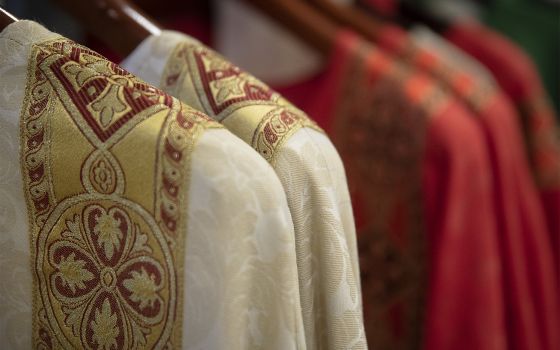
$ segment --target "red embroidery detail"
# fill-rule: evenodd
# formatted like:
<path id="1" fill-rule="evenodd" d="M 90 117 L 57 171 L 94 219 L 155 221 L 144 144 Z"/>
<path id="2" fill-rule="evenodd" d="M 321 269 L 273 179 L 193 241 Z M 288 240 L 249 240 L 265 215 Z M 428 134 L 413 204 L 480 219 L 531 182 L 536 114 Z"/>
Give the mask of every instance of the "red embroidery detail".
<path id="1" fill-rule="evenodd" d="M 122 116 L 106 127 L 101 126 L 88 109 L 88 106 L 95 101 L 98 96 L 104 91 L 109 83 L 107 77 L 101 76 L 87 83 L 77 91 L 62 71 L 61 67 L 66 63 L 72 61 L 67 57 L 62 57 L 54 63 L 50 67 L 54 74 L 61 82 L 75 106 L 79 109 L 81 115 L 85 120 L 100 140 L 104 142 L 108 139 L 130 120 L 144 110 L 158 103 L 144 95 L 134 96 L 135 89 L 138 89 L 140 84 L 136 84 L 133 88 L 124 86 L 123 91 L 126 101 L 132 110 Z M 95 89 L 95 93 L 90 93 L 92 87 Z M 161 93 L 162 97 L 165 94 Z"/>
<path id="2" fill-rule="evenodd" d="M 273 91 L 269 88 L 263 85 L 257 85 L 246 79 L 243 79 L 241 70 L 237 67 L 224 60 L 222 62 L 222 68 L 207 71 L 203 58 L 209 54 L 206 50 L 195 50 L 194 55 L 201 78 L 205 93 L 209 101 L 214 114 L 217 115 L 230 106 L 243 101 L 270 101 L 273 96 Z M 242 95 L 224 100 L 223 102 L 219 103 L 211 88 L 211 84 L 230 78 L 234 77 L 235 81 L 241 86 Z"/>

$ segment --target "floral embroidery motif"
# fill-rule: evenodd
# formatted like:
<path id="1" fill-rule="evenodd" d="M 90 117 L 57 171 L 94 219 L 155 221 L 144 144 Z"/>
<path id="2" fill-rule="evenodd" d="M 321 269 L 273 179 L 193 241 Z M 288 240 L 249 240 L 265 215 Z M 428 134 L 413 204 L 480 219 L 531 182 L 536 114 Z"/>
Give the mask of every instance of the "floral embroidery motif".
<path id="1" fill-rule="evenodd" d="M 63 286 L 65 287 L 69 287 L 72 293 L 75 294 L 77 289 L 85 289 L 86 287 L 85 282 L 92 280 L 94 276 L 91 272 L 84 268 L 86 263 L 85 261 L 81 260 L 76 261 L 76 256 L 74 252 L 72 252 L 66 257 L 62 257 L 57 267 L 59 271 L 59 276 L 61 277 Z"/>
<path id="2" fill-rule="evenodd" d="M 156 293 L 159 288 L 156 284 L 154 275 L 148 275 L 143 266 L 140 272 L 136 271 L 132 271 L 131 274 L 132 278 L 124 281 L 123 284 L 131 293 L 130 298 L 133 302 L 140 304 L 138 308 L 143 309 L 147 307 L 153 308 L 155 300 L 158 298 Z"/>
<path id="3" fill-rule="evenodd" d="M 116 188 L 116 180 L 117 176 L 113 167 L 110 163 L 107 158 L 102 155 L 95 160 L 95 162 L 90 168 L 89 180 L 94 187 L 97 192 L 109 194 L 114 192 Z"/>
<path id="4" fill-rule="evenodd" d="M 281 97 L 263 83 L 232 64 L 211 50 L 203 46 L 189 43 L 182 43 L 177 46 L 167 62 L 161 85 L 162 90 L 171 93 L 183 85 L 185 79 L 191 79 L 195 85 L 195 91 L 204 107 L 204 111 L 219 121 L 223 120 L 236 110 L 244 106 L 260 104 L 275 105 Z"/>
<path id="5" fill-rule="evenodd" d="M 75 210 L 70 210 L 72 217 L 66 220 L 66 226 L 60 234 L 61 239 L 55 240 L 49 245 L 48 258 L 52 271 L 49 276 L 49 285 L 55 298 L 62 306 L 63 313 L 67 315 L 65 323 L 73 329 L 74 335 L 86 339 L 88 348 L 110 348 L 114 345 L 121 349 L 124 344 L 134 343 L 141 346 L 147 343 L 146 336 L 149 332 L 149 328 L 162 320 L 166 304 L 161 294 L 166 281 L 166 273 L 159 262 L 145 253 L 153 253 L 157 247 L 148 245 L 148 235 L 140 230 L 141 224 L 132 220 L 126 210 L 116 206 L 106 209 L 98 204 L 90 204 L 84 207 L 82 214 L 75 214 Z M 135 339 L 126 339 L 128 334 L 135 334 Z M 73 318 L 75 314 L 84 315 L 84 318 Z M 51 236 L 57 234 L 53 229 Z M 94 333 L 88 338 L 89 331 Z"/>
<path id="6" fill-rule="evenodd" d="M 95 314 L 95 318 L 92 322 L 93 340 L 97 345 L 98 349 L 107 350 L 114 348 L 118 348 L 117 337 L 120 332 L 117 326 L 117 315 L 111 312 L 111 307 L 108 300 L 104 300 L 101 313 L 97 308 Z"/>
<path id="7" fill-rule="evenodd" d="M 182 266 L 184 259 L 184 242 L 190 155 L 200 134 L 207 128 L 219 127 L 217 123 L 142 82 L 127 72 L 88 49 L 62 38 L 35 45 L 32 52 L 25 103 L 21 120 L 24 181 L 31 225 L 32 263 L 34 268 L 33 335 L 34 348 L 50 349 L 61 348 L 106 349 L 173 348 L 181 346 L 182 290 Z M 134 156 L 157 153 L 156 162 L 136 158 L 119 148 L 124 140 L 134 140 L 143 150 Z M 168 183 L 173 183 L 173 208 L 163 208 L 154 204 L 167 201 L 166 193 L 160 189 L 168 188 Z M 174 146 L 172 176 L 165 178 L 161 176 L 168 169 L 170 144 Z M 153 171 L 138 173 L 130 164 L 141 162 L 154 167 Z M 150 130 L 146 133 L 130 133 L 151 118 Z M 172 209 L 173 232 L 169 228 L 166 211 Z M 132 179 L 146 185 L 140 189 L 128 186 Z M 170 125 L 183 127 L 179 137 L 170 129 Z M 49 156 L 52 148 L 61 149 L 54 157 Z"/>
<path id="8" fill-rule="evenodd" d="M 213 114 L 218 115 L 229 106 L 247 101 L 277 101 L 279 96 L 275 93 L 267 86 L 261 82 L 224 59 L 220 57 L 215 53 L 200 46 L 191 51 L 199 73 L 200 82 L 204 88 L 205 96 L 211 105 Z"/>
<path id="9" fill-rule="evenodd" d="M 60 101 L 76 116 L 80 116 L 76 121 L 79 127 L 96 146 L 119 138 L 139 121 L 138 115 L 143 111 L 158 105 L 171 106 L 171 97 L 142 82 L 115 64 L 104 59 L 97 54 L 86 48 L 75 44 L 70 41 L 63 41 L 52 44 L 44 54 L 51 52 L 58 54 L 57 59 L 50 64 L 48 68 L 65 89 L 72 89 L 67 98 Z M 73 50 L 79 50 L 80 54 L 77 61 L 68 55 Z"/>
<path id="10" fill-rule="evenodd" d="M 216 53 L 200 44 L 193 44 L 185 42 L 178 45 L 171 55 L 166 65 L 161 84 L 163 89 L 174 96 L 181 97 L 189 94 L 197 96 L 199 101 L 204 107 L 204 111 L 223 123 L 235 134 L 240 136 L 239 129 L 253 130 L 252 138 L 247 138 L 243 140 L 251 145 L 268 161 L 274 165 L 276 152 L 296 131 L 307 126 L 323 133 L 319 127 L 304 114 L 259 80 L 241 70 Z M 228 124 L 228 120 L 234 113 L 244 116 L 232 125 Z M 241 108 L 263 106 L 259 111 L 242 110 Z M 191 81 L 195 91 L 188 91 L 191 84 L 185 84 L 186 79 Z"/>
<path id="11" fill-rule="evenodd" d="M 91 104 L 93 110 L 98 111 L 100 116 L 99 121 L 102 127 L 106 128 L 112 123 L 115 116 L 124 112 L 128 108 L 125 104 L 121 102 L 118 95 L 119 95 L 121 89 L 117 86 L 112 86 L 107 90 L 106 95 L 113 95 L 111 96 L 99 96 L 96 101 Z M 106 98 L 111 97 L 113 98 Z"/>
<path id="12" fill-rule="evenodd" d="M 121 225 L 120 218 L 113 216 L 108 213 L 101 212 L 100 215 L 95 217 L 95 225 L 93 228 L 93 233 L 97 238 L 99 244 L 103 246 L 105 256 L 110 259 L 112 257 L 115 250 L 120 248 L 120 241 L 124 237 L 120 227 Z"/>

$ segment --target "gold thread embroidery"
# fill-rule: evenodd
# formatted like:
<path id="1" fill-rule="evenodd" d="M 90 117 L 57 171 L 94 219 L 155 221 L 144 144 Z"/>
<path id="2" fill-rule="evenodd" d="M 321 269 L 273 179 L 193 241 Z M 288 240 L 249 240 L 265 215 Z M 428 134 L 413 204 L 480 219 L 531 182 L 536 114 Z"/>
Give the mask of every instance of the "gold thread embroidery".
<path id="1" fill-rule="evenodd" d="M 33 281 L 33 348 L 123 349 L 181 347 L 183 262 L 190 155 L 198 138 L 205 129 L 219 127 L 217 123 L 142 82 L 97 54 L 66 39 L 61 38 L 33 45 L 28 72 L 28 80 L 21 120 L 21 153 L 25 192 L 30 222 Z M 150 196 L 156 204 L 164 201 L 167 178 L 161 175 L 167 171 L 168 144 L 172 143 L 181 156 L 173 160 L 175 176 L 175 202 L 174 229 L 170 231 L 164 216 L 165 209 L 136 199 Z M 156 162 L 150 165 L 148 159 L 133 159 L 153 167 L 154 171 L 136 172 L 127 165 L 133 155 L 118 150 L 120 145 L 138 137 L 146 149 L 145 155 L 157 153 Z M 92 151 L 83 158 L 74 156 L 72 148 L 52 155 L 53 147 L 62 147 L 82 139 Z M 145 186 L 138 194 L 126 187 L 133 177 L 141 178 Z M 150 132 L 131 135 L 149 122 Z M 181 137 L 173 137 L 172 125 L 180 125 Z M 56 167 L 61 160 L 65 167 L 62 171 Z"/>
<path id="2" fill-rule="evenodd" d="M 300 113 L 295 112 L 283 107 L 278 107 L 267 113 L 262 119 L 255 130 L 251 145 L 258 153 L 270 163 L 275 164 L 276 160 L 276 150 L 280 148 L 292 135 L 303 127 L 318 128 L 310 119 Z"/>
<path id="3" fill-rule="evenodd" d="M 176 46 L 166 64 L 161 82 L 162 89 L 176 97 L 180 98 L 191 95 L 198 96 L 198 102 L 203 106 L 204 112 L 222 122 L 235 134 L 249 144 L 271 164 L 275 164 L 277 151 L 294 133 L 302 128 L 308 127 L 323 133 L 318 125 L 263 83 L 238 68 L 213 51 L 202 46 L 184 42 Z M 187 79 L 191 80 L 193 88 L 197 91 L 190 91 Z M 264 106 L 256 110 L 248 109 L 256 106 Z M 241 117 L 232 122 L 234 114 Z M 240 130 L 251 130 L 247 134 Z"/>

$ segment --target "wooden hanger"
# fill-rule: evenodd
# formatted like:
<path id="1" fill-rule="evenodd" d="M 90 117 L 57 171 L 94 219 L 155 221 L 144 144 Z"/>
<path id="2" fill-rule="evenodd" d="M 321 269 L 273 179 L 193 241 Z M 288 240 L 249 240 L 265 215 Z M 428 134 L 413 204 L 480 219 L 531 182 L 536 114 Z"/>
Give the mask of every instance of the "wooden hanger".
<path id="1" fill-rule="evenodd" d="M 409 1 L 394 0 L 397 12 L 389 18 L 406 27 L 409 27 L 418 23 L 426 25 L 436 32 L 444 32 L 450 25 L 449 21 L 442 17 L 425 10 L 423 7 Z M 363 0 L 359 0 L 357 6 L 362 10 L 374 15 L 380 15 L 374 6 Z"/>
<path id="2" fill-rule="evenodd" d="M 360 34 L 368 38 L 373 39 L 377 38 L 382 28 L 386 25 L 385 21 L 375 18 L 352 6 L 347 6 L 336 4 L 329 0 L 308 0 L 308 3 L 316 9 L 336 22 L 341 25 L 353 29 Z"/>
<path id="3" fill-rule="evenodd" d="M 83 24 L 92 34 L 105 43 L 113 50 L 124 57 L 132 52 L 144 39 L 153 34 L 159 34 L 161 30 L 159 25 L 143 13 L 135 6 L 131 3 L 125 0 L 53 0 L 55 2 Z"/>
<path id="4" fill-rule="evenodd" d="M 338 26 L 331 20 L 304 2 L 299 0 L 245 0 L 245 2 L 250 4 L 276 21 L 297 36 L 302 39 L 309 45 L 324 55 L 329 55 L 335 44 L 337 34 L 339 30 Z"/>
<path id="5" fill-rule="evenodd" d="M 0 31 L 1 31 L 7 27 L 8 25 L 17 21 L 18 21 L 18 19 L 0 7 Z"/>

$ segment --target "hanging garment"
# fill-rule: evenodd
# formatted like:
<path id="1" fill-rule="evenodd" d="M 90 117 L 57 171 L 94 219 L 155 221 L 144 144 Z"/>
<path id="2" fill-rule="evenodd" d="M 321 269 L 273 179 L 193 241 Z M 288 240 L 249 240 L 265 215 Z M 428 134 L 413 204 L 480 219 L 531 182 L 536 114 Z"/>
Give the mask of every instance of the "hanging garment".
<path id="1" fill-rule="evenodd" d="M 293 225 L 282 186 L 270 166 L 249 147 L 206 116 L 149 85 L 94 52 L 27 20 L 11 24 L 0 35 L 0 214 L 0 257 L 2 286 L 0 290 L 0 343 L 3 349 L 56 348 L 108 349 L 169 348 L 200 349 L 305 349 L 299 296 Z"/>
<path id="2" fill-rule="evenodd" d="M 425 25 L 416 25 L 408 30 L 409 38 L 415 45 L 421 48 L 425 51 L 431 52 L 434 56 L 439 57 L 445 62 L 452 62 L 454 66 L 459 67 L 463 74 L 474 78 L 485 86 L 496 86 L 497 84 L 491 72 L 476 59 L 448 41 Z"/>
<path id="3" fill-rule="evenodd" d="M 560 130 L 557 123 L 557 118 L 535 68 L 528 56 L 511 42 L 505 38 L 479 24 L 467 22 L 454 24 L 445 35 L 450 41 L 477 59 L 491 71 L 502 88 L 515 103 L 523 122 L 527 149 L 536 181 L 546 213 L 556 255 L 558 272 L 560 277 Z"/>
<path id="4" fill-rule="evenodd" d="M 296 100 L 331 136 L 346 166 L 356 214 L 360 252 L 366 330 L 370 347 L 377 349 L 506 349 L 502 282 L 492 190 L 492 175 L 483 136 L 479 126 L 467 110 L 424 74 L 390 58 L 382 52 L 350 33 L 342 33 L 325 73 L 308 82 L 279 90 L 287 97 Z"/>
<path id="5" fill-rule="evenodd" d="M 528 299 L 532 298 L 536 308 L 537 324 L 542 335 L 534 335 L 542 339 L 541 349 L 555 349 L 560 347 L 560 339 L 557 331 L 560 327 L 559 313 L 550 310 L 559 310 L 559 301 L 560 293 L 554 273 L 554 260 L 549 237 L 546 231 L 546 219 L 541 213 L 538 196 L 533 195 L 537 192 L 532 189 L 532 182 L 529 175 L 522 148 L 523 142 L 520 133 L 512 128 L 508 135 L 505 129 L 509 121 L 518 120 L 517 114 L 513 118 L 514 112 L 490 107 L 492 97 L 495 105 L 501 100 L 504 105 L 509 105 L 511 100 L 497 92 L 499 88 L 495 85 L 489 85 L 493 80 L 487 71 L 481 76 L 477 75 L 473 76 L 480 90 L 486 91 L 485 96 L 487 101 L 479 106 L 481 117 L 496 119 L 500 115 L 511 115 L 508 119 L 497 120 L 493 123 L 494 137 L 501 136 L 509 136 L 510 143 L 502 148 L 503 157 L 513 158 L 515 153 L 523 155 L 515 159 L 523 166 L 520 170 L 517 188 L 521 190 L 517 200 L 524 205 L 519 212 L 527 218 L 525 239 L 519 242 L 517 246 L 526 248 L 526 272 L 525 282 L 521 279 L 517 279 L 519 286 L 531 286 L 533 290 L 531 298 L 527 292 L 520 302 L 512 301 L 518 303 L 517 317 L 520 321 L 524 318 L 522 309 L 527 307 Z M 455 55 L 452 54 L 457 48 L 432 32 L 424 30 L 423 34 L 417 33 L 411 36 L 420 41 L 425 49 L 430 49 L 445 61 L 454 62 L 454 66 L 465 67 L 456 60 L 460 52 Z M 520 273 L 522 259 L 513 257 L 511 261 L 519 265 L 512 267 L 511 274 Z M 529 319 L 525 319 L 525 324 L 520 325 L 528 334 L 530 328 Z M 445 45 L 452 46 L 456 49 L 441 50 Z M 504 171 L 506 177 L 511 178 L 513 172 Z M 521 347 L 521 341 L 516 334 L 518 347 Z M 480 67 L 479 71 L 486 70 L 485 67 Z M 512 228 L 520 224 L 512 223 Z M 474 106 L 474 95 L 471 99 Z M 513 239 L 510 233 L 508 239 Z M 466 93 L 465 98 L 470 99 Z M 529 221 L 532 215 L 533 221 Z M 515 144 L 510 141 L 515 140 Z M 540 225 L 541 229 L 537 230 Z"/>
<path id="6" fill-rule="evenodd" d="M 560 347 L 560 335 L 556 330 L 560 328 L 560 312 L 550 312 L 550 310 L 560 310 L 560 303 L 549 233 L 542 204 L 539 199 L 537 190 L 531 178 L 527 159 L 524 150 L 519 118 L 510 101 L 499 88 L 482 79 L 464 72 L 458 65 L 421 47 L 403 30 L 395 25 L 387 24 L 379 29 L 372 39 L 395 58 L 406 61 L 431 75 L 471 109 L 473 118 L 483 127 L 490 153 L 494 178 L 495 200 L 506 285 L 506 309 L 508 316 L 510 342 L 516 344 L 521 349 L 555 349 Z"/>
<path id="7" fill-rule="evenodd" d="M 307 349 L 358 349 L 367 348 L 363 323 L 355 228 L 344 169 L 336 150 L 320 128 L 305 115 L 264 84 L 190 37 L 176 32 L 164 32 L 159 36 L 152 36 L 139 46 L 123 63 L 127 69 L 174 96 L 211 116 L 250 145 L 273 166 L 286 192 L 295 228 L 301 302 Z"/>

